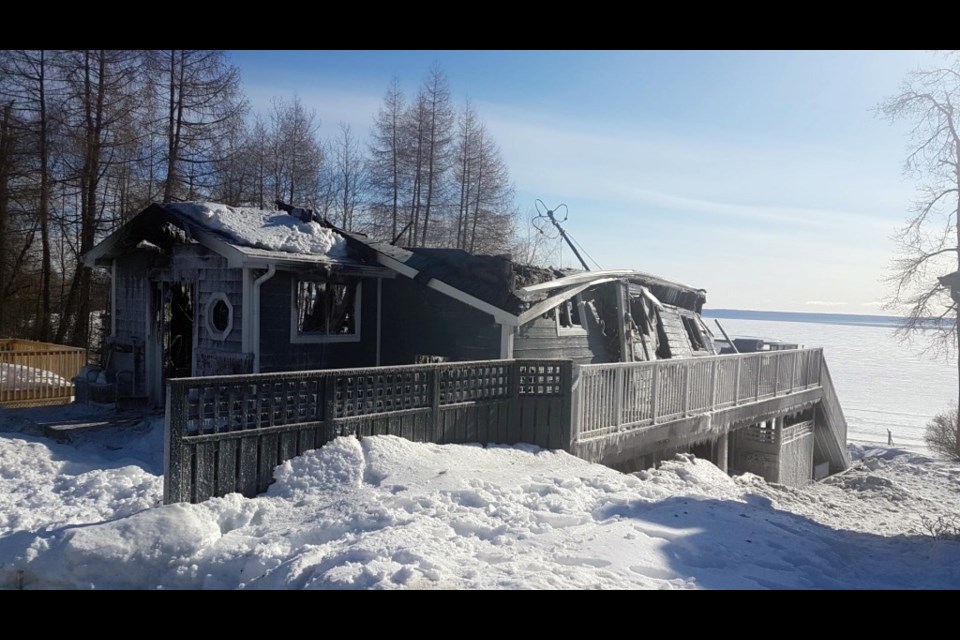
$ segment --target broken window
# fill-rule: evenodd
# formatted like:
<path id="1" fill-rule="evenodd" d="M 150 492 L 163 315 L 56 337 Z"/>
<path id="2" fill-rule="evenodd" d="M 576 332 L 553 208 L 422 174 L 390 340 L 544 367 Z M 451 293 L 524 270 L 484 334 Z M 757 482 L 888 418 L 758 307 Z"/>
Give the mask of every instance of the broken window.
<path id="1" fill-rule="evenodd" d="M 578 327 L 582 328 L 582 324 L 580 319 L 579 306 L 575 300 L 565 300 L 558 308 L 560 326 L 564 328 L 571 328 Z"/>
<path id="2" fill-rule="evenodd" d="M 694 318 L 682 314 L 681 319 L 688 335 L 691 346 L 694 351 L 705 351 L 707 348 L 703 335 L 698 324 Z"/>
<path id="3" fill-rule="evenodd" d="M 297 329 L 300 334 L 323 336 L 352 336 L 357 334 L 359 317 L 359 281 L 339 283 L 324 281 L 309 281 L 301 280 L 296 283 L 295 293 L 296 297 Z"/>
<path id="4" fill-rule="evenodd" d="M 564 301 L 555 309 L 555 315 L 557 324 L 558 334 L 582 333 L 586 333 L 586 329 L 582 320 L 580 296 L 575 297 Z"/>

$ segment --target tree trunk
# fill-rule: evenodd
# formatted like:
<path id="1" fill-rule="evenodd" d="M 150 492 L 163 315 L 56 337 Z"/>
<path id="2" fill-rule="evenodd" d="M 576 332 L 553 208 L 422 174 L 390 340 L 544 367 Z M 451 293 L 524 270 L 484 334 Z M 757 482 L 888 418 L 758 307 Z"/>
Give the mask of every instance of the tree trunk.
<path id="1" fill-rule="evenodd" d="M 398 123 L 399 116 L 398 109 L 394 107 L 392 115 L 392 148 L 391 152 L 392 158 L 392 193 L 393 197 L 391 242 L 397 236 L 398 216 L 399 176 L 399 138 Z"/>
<path id="2" fill-rule="evenodd" d="M 480 212 L 480 208 L 484 162 L 483 153 L 483 132 L 482 128 L 479 134 L 478 149 L 478 159 L 477 163 L 478 167 L 477 188 L 474 210 L 474 217 L 473 221 L 470 245 L 470 253 L 474 252 L 475 248 L 477 229 Z"/>
<path id="3" fill-rule="evenodd" d="M 12 102 L 4 105 L 0 117 L 0 335 L 7 335 L 6 320 L 6 313 L 8 305 L 3 296 L 7 281 L 6 257 L 12 248 L 7 246 L 8 238 L 7 223 L 9 216 L 9 179 L 11 171 L 13 144 L 11 122 Z"/>
<path id="4" fill-rule="evenodd" d="M 98 216 L 98 193 L 100 186 L 101 152 L 105 94 L 106 53 L 101 49 L 99 56 L 98 83 L 96 89 L 96 102 L 93 108 L 93 117 L 87 119 L 89 130 L 88 144 L 89 174 L 87 181 L 87 191 L 84 195 L 80 250 L 82 256 L 93 249 Z M 89 342 L 89 325 L 91 282 L 91 269 L 80 264 L 79 297 L 78 313 L 73 335 L 73 345 L 87 347 Z"/>
<path id="5" fill-rule="evenodd" d="M 39 341 L 49 341 L 51 306 L 51 278 L 52 272 L 49 222 L 50 210 L 50 186 L 48 125 L 46 109 L 46 86 L 45 51 L 41 49 L 39 67 L 39 113 L 40 135 L 39 145 L 40 159 L 40 188 L 39 223 L 41 234 L 42 259 L 41 274 L 41 300 L 35 335 Z"/>
<path id="6" fill-rule="evenodd" d="M 177 50 L 170 50 L 170 76 L 168 120 L 168 154 L 166 182 L 163 197 L 164 203 L 173 200 L 176 186 L 179 181 L 178 172 L 179 155 L 183 122 L 185 70 L 185 56 L 182 50 L 180 55 L 179 78 L 177 74 L 176 56 Z"/>
<path id="7" fill-rule="evenodd" d="M 428 169 L 428 186 L 422 231 L 422 235 L 421 246 L 427 246 L 427 234 L 434 184 L 434 171 L 436 148 L 436 111 L 437 107 L 436 100 L 434 100 L 431 110 L 430 140 Z"/>
<path id="8" fill-rule="evenodd" d="M 413 247 L 417 246 L 417 242 L 419 225 L 420 195 L 422 179 L 422 126 L 418 122 L 417 149 L 415 171 L 415 176 L 413 190 L 413 198 L 411 210 L 412 233 L 408 234 L 409 242 L 409 246 Z"/>
<path id="9" fill-rule="evenodd" d="M 958 357 L 957 361 L 958 371 L 958 396 L 956 434 L 955 442 L 956 446 L 955 454 L 960 457 L 960 306 L 958 309 L 955 320 L 955 329 L 957 337 Z M 955 159 L 954 168 L 956 180 L 957 194 L 957 215 L 960 216 L 960 139 L 955 139 Z M 960 271 L 960 221 L 955 221 L 958 252 L 957 250 L 958 271 Z"/>

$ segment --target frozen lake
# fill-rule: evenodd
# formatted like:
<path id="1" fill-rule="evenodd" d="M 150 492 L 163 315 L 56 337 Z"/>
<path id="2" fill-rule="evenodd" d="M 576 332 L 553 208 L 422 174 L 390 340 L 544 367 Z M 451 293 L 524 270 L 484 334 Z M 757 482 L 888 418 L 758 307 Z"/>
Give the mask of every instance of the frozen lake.
<path id="1" fill-rule="evenodd" d="M 891 327 L 765 320 L 721 319 L 721 323 L 730 335 L 766 337 L 798 342 L 807 347 L 822 347 L 848 423 L 848 439 L 852 442 L 887 443 L 887 429 L 891 430 L 895 445 L 916 448 L 924 447 L 923 436 L 925 424 L 936 414 L 957 402 L 957 369 L 955 357 L 948 361 L 918 354 L 921 338 L 916 338 L 914 346 L 902 343 L 894 336 Z M 705 318 L 711 329 L 718 334 L 713 318 Z"/>

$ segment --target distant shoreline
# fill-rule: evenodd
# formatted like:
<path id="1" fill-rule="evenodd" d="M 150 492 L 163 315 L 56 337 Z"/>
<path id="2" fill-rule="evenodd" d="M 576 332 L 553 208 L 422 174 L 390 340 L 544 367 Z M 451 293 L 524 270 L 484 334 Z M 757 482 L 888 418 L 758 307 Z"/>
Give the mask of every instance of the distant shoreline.
<path id="1" fill-rule="evenodd" d="M 814 323 L 880 327 L 895 329 L 901 325 L 905 318 L 897 316 L 891 316 L 856 314 L 801 312 L 758 311 L 750 310 L 720 309 L 710 309 L 704 308 L 701 315 L 706 318 L 749 320 Z M 939 327 L 940 322 L 954 324 L 951 320 L 940 321 L 932 318 L 926 321 L 931 329 Z"/>

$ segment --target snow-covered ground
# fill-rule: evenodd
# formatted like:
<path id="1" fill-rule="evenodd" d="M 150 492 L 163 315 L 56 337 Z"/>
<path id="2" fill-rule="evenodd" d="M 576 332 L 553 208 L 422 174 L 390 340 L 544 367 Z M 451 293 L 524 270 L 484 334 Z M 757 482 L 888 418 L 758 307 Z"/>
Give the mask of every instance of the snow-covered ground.
<path id="1" fill-rule="evenodd" d="M 251 500 L 235 494 L 196 505 L 161 506 L 161 422 L 157 419 L 121 433 L 91 433 L 68 445 L 20 433 L 17 413 L 0 411 L 0 588 L 894 588 L 960 588 L 960 543 L 926 535 L 924 523 L 960 512 L 960 465 L 894 449 L 853 449 L 859 464 L 846 474 L 800 490 L 767 484 L 755 476 L 729 478 L 708 462 L 682 456 L 654 470 L 630 476 L 556 452 L 533 448 L 419 444 L 393 437 L 342 438 L 279 467 L 268 494 Z"/>

